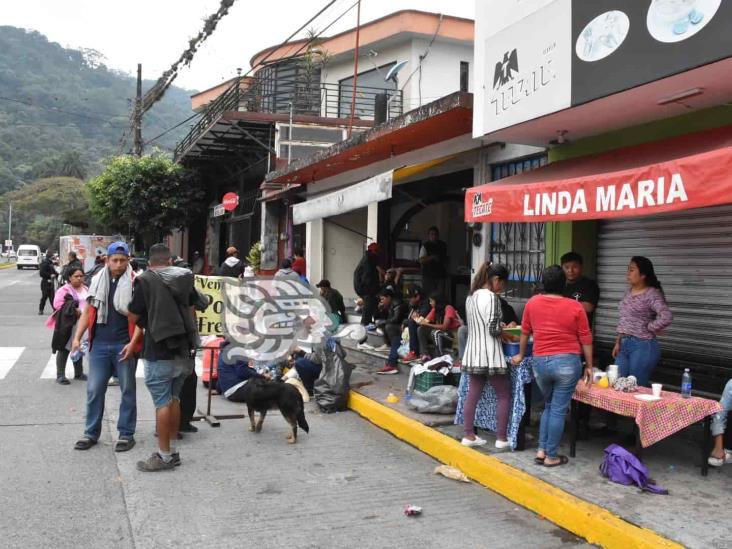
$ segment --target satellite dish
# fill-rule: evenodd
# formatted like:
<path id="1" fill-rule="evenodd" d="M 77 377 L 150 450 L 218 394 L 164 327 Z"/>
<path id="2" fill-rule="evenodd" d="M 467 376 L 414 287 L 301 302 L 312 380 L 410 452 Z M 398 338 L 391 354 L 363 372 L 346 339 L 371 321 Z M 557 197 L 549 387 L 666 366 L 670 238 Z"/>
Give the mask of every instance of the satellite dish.
<path id="1" fill-rule="evenodd" d="M 393 80 L 396 84 L 396 79 L 398 74 L 404 67 L 409 61 L 400 61 L 395 64 L 388 72 L 385 78 L 385 81 Z"/>

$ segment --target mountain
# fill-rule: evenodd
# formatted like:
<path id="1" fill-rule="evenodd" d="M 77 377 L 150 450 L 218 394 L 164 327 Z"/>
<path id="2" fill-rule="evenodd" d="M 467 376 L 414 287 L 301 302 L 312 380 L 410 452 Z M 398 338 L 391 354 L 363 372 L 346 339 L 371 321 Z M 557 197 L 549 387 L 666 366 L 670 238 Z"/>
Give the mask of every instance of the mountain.
<path id="1" fill-rule="evenodd" d="M 76 177 L 80 167 L 87 176 L 98 173 L 105 158 L 129 150 L 133 141 L 130 137 L 125 148 L 121 148 L 120 139 L 128 124 L 130 110 L 136 87 L 135 77 L 105 67 L 103 55 L 91 49 L 66 49 L 37 32 L 8 26 L 0 26 L 0 194 L 37 178 L 71 173 L 53 173 L 52 165 L 68 165 L 68 158 L 76 158 L 82 163 L 72 171 Z M 144 115 L 143 139 L 153 138 L 191 115 L 189 91 L 171 86 L 162 100 Z M 162 149 L 172 149 L 177 141 L 186 134 L 188 126 L 184 124 L 154 143 Z M 144 81 L 143 92 L 150 87 L 155 81 Z"/>

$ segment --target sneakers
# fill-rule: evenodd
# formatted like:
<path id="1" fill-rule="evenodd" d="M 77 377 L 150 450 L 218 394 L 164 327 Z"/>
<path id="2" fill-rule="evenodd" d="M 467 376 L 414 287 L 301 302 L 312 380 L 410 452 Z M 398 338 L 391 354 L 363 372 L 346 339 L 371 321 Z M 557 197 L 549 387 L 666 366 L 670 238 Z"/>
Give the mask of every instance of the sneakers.
<path id="1" fill-rule="evenodd" d="M 146 461 L 138 461 L 136 466 L 139 471 L 146 472 L 153 472 L 171 470 L 175 467 L 175 458 L 166 463 L 158 452 L 154 452 Z"/>
<path id="2" fill-rule="evenodd" d="M 171 454 L 173 466 L 177 467 L 181 465 L 181 461 L 179 452 L 176 452 Z"/>
<path id="3" fill-rule="evenodd" d="M 732 450 L 726 449 L 724 451 L 725 455 L 724 458 L 719 458 L 712 456 L 708 456 L 708 465 L 715 467 L 720 467 L 726 464 L 732 463 Z"/>
<path id="4" fill-rule="evenodd" d="M 508 441 L 504 441 L 496 440 L 495 445 L 496 449 L 501 449 L 510 448 L 512 444 Z"/>
<path id="5" fill-rule="evenodd" d="M 373 351 L 374 349 L 374 347 L 369 344 L 364 342 L 365 343 L 358 343 L 357 345 L 357 349 L 360 350 L 366 350 Z"/>
<path id="6" fill-rule="evenodd" d="M 69 385 L 70 383 L 70 381 L 64 376 L 60 376 L 56 378 L 56 383 L 57 383 L 61 385 Z"/>
<path id="7" fill-rule="evenodd" d="M 198 428 L 190 423 L 185 423 L 179 427 L 179 432 L 189 433 L 193 433 L 198 432 Z"/>
<path id="8" fill-rule="evenodd" d="M 411 351 L 402 359 L 406 362 L 410 362 L 415 361 L 419 359 L 419 355 L 415 352 Z"/>
<path id="9" fill-rule="evenodd" d="M 461 444 L 468 447 L 473 447 L 484 446 L 487 442 L 487 441 L 477 436 L 476 436 L 474 440 L 469 439 L 466 437 L 462 438 Z"/>
<path id="10" fill-rule="evenodd" d="M 74 378 L 75 380 L 79 380 L 84 381 L 88 380 L 88 378 L 86 374 L 82 373 L 83 374 L 75 375 Z"/>
<path id="11" fill-rule="evenodd" d="M 391 375 L 398 374 L 399 372 L 398 368 L 396 366 L 388 364 L 385 364 L 385 365 L 375 373 L 382 375 Z"/>
<path id="12" fill-rule="evenodd" d="M 115 377 L 111 377 L 108 382 L 108 386 L 119 386 L 119 379 Z"/>
<path id="13" fill-rule="evenodd" d="M 374 349 L 375 351 L 382 352 L 387 352 L 390 350 L 390 346 L 385 344 L 382 344 Z"/>

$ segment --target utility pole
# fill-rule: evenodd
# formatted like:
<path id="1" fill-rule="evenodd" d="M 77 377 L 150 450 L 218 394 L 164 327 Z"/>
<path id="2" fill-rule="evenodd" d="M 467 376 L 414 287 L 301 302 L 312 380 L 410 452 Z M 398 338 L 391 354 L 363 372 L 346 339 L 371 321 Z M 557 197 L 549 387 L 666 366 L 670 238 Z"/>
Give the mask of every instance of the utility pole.
<path id="1" fill-rule="evenodd" d="M 142 130 L 142 68 L 141 64 L 137 64 L 137 82 L 136 97 L 134 109 L 134 155 L 138 158 L 142 156 L 143 149 Z"/>
<path id="2" fill-rule="evenodd" d="M 353 121 L 355 113 L 356 91 L 358 79 L 358 63 L 360 39 L 360 24 L 361 4 L 361 0 L 358 0 L 357 13 L 356 40 L 354 52 L 354 68 L 353 85 L 351 103 L 351 108 L 347 135 L 350 140 L 352 132 Z"/>

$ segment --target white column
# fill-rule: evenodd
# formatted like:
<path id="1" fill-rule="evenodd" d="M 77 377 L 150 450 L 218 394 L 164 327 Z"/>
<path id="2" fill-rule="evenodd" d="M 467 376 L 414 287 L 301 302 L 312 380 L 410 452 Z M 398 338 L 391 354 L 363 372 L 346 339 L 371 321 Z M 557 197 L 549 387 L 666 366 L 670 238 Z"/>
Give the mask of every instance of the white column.
<path id="1" fill-rule="evenodd" d="M 324 223 L 322 219 L 318 219 L 306 223 L 306 243 L 305 256 L 307 267 L 307 278 L 313 285 L 320 281 L 324 276 Z"/>
<path id="2" fill-rule="evenodd" d="M 378 230 L 378 202 L 373 202 L 368 205 L 367 212 L 367 245 L 374 242 L 377 242 Z"/>

